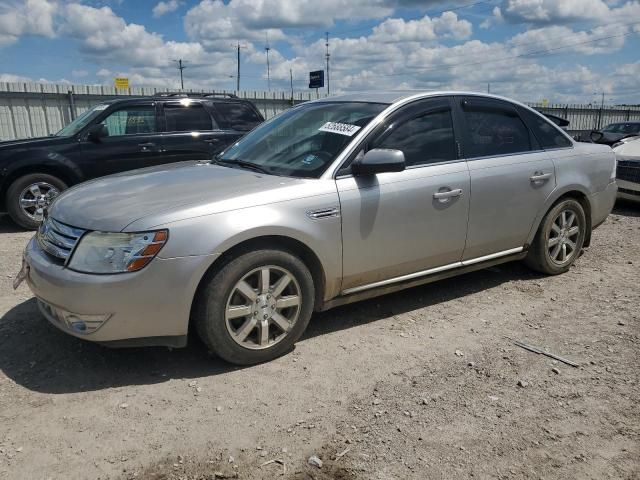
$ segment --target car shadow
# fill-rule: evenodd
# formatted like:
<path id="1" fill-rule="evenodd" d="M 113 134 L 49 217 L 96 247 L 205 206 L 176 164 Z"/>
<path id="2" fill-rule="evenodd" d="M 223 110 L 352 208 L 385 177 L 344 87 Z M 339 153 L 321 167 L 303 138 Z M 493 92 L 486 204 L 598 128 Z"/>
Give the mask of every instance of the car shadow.
<path id="1" fill-rule="evenodd" d="M 0 350 L 0 370 L 14 382 L 30 390 L 42 393 L 57 394 L 92 391 L 121 386 L 155 384 L 174 379 L 185 379 L 224 374 L 242 368 L 227 363 L 210 355 L 205 346 L 194 336 L 190 338 L 188 347 L 171 351 L 166 348 L 156 347 L 124 349 L 111 349 L 67 335 L 48 323 L 38 311 L 36 301 L 32 298 L 12 308 L 0 320 L 0 338 L 3 346 Z M 301 342 L 320 335 L 357 327 L 385 318 L 476 293 L 513 280 L 533 280 L 540 277 L 518 263 L 503 265 L 380 297 L 336 308 L 332 310 L 315 314 Z"/>
<path id="2" fill-rule="evenodd" d="M 640 202 L 634 202 L 630 200 L 624 199 L 617 199 L 612 212 L 613 214 L 625 216 L 630 217 L 640 217 Z"/>
<path id="3" fill-rule="evenodd" d="M 0 233 L 14 233 L 25 232 L 26 230 L 20 227 L 12 221 L 9 215 L 0 214 Z"/>

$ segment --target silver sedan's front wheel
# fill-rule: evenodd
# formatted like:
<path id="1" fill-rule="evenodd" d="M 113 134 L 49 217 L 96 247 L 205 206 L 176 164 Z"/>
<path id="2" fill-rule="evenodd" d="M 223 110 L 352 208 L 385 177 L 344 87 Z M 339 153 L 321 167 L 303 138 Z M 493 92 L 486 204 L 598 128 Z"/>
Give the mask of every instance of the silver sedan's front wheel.
<path id="1" fill-rule="evenodd" d="M 268 361 L 289 351 L 305 330 L 313 311 L 315 299 L 315 285 L 309 269 L 300 258 L 286 251 L 263 249 L 245 253 L 226 261 L 210 272 L 203 282 L 195 304 L 193 319 L 199 335 L 210 350 L 229 362 L 246 365 Z"/>
<path id="2" fill-rule="evenodd" d="M 273 265 L 269 265 L 252 270 L 236 283 L 228 298 L 225 313 L 226 327 L 233 340 L 243 347 L 250 349 L 264 349 L 272 347 L 284 339 L 292 329 L 299 317 L 302 300 L 300 287 L 293 274 L 286 269 Z"/>

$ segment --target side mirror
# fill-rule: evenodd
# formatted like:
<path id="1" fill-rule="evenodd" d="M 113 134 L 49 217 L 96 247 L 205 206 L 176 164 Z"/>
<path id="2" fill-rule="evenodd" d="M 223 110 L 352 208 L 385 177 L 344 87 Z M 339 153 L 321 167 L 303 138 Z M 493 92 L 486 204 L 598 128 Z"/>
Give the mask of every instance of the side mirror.
<path id="1" fill-rule="evenodd" d="M 590 134 L 590 138 L 592 142 L 596 143 L 600 141 L 603 137 L 605 135 L 601 132 L 597 131 L 592 131 Z"/>
<path id="2" fill-rule="evenodd" d="M 92 142 L 99 143 L 101 139 L 109 136 L 108 130 L 105 124 L 97 124 L 90 127 L 87 138 Z"/>
<path id="3" fill-rule="evenodd" d="M 397 172 L 404 171 L 406 167 L 404 154 L 401 150 L 387 149 L 372 149 L 367 152 L 360 160 L 353 163 L 352 168 L 353 174 L 358 176 L 371 175 L 387 172 Z"/>

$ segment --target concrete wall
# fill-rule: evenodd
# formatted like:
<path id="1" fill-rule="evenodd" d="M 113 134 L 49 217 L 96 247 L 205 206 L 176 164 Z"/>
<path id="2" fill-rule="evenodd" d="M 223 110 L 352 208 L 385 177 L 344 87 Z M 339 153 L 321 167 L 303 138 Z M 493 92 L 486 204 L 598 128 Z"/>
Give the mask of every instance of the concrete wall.
<path id="1" fill-rule="evenodd" d="M 149 96 L 168 91 L 167 89 L 140 87 L 116 91 L 115 87 L 61 84 L 15 83 L 0 82 L 0 140 L 46 136 L 56 132 L 78 115 L 97 103 L 104 100 L 129 96 Z M 539 110 L 565 118 L 571 122 L 569 128 L 570 133 L 588 132 L 616 121 L 640 120 L 640 107 L 606 107 L 601 110 L 599 106 L 585 105 L 561 105 L 529 104 Z M 290 92 L 239 91 L 241 92 L 211 90 L 206 93 L 233 93 L 242 98 L 250 99 L 267 119 L 289 108 L 294 104 L 318 98 L 314 91 L 295 92 L 292 100 Z M 185 90 L 186 93 L 202 93 L 202 91 Z"/>

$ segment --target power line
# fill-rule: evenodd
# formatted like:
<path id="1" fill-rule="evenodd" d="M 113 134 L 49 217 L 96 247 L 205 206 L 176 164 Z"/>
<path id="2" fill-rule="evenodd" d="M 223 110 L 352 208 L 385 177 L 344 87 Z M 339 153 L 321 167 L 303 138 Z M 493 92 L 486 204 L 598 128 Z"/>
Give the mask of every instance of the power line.
<path id="1" fill-rule="evenodd" d="M 538 55 L 542 56 L 548 53 L 554 52 L 565 48 L 589 44 L 613 38 L 622 37 L 634 34 L 634 31 L 621 34 L 608 36 L 586 41 L 570 44 L 548 49 L 533 51 L 497 59 L 477 61 L 478 62 L 465 63 L 465 62 L 453 64 L 443 64 L 433 65 L 427 68 L 412 69 L 412 72 L 425 72 L 445 68 L 453 68 L 459 66 L 471 66 L 490 63 L 500 62 L 533 55 Z M 411 72 L 402 73 L 396 73 L 381 75 L 377 75 L 380 77 L 386 77 L 403 76 Z"/>

